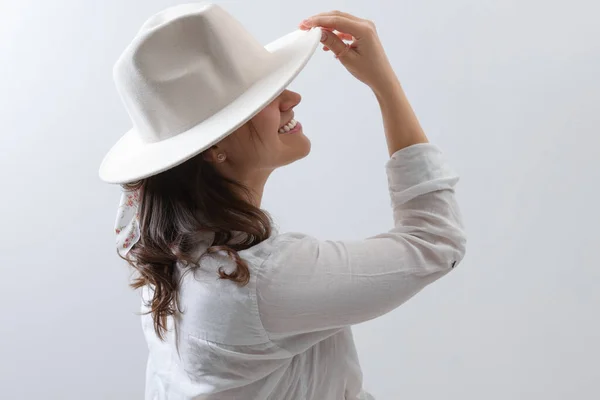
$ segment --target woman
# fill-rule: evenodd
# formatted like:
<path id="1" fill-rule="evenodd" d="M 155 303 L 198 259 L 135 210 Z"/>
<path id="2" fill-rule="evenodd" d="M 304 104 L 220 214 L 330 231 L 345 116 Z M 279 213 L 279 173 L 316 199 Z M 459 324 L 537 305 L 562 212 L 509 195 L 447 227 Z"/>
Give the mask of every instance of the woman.
<path id="1" fill-rule="evenodd" d="M 171 8 L 150 19 L 115 68 L 115 76 L 138 135 L 136 140 L 124 138 L 104 161 L 100 174 L 105 181 L 120 183 L 124 189 L 117 226 L 119 252 L 140 273 L 131 286 L 142 289 L 143 330 L 149 347 L 146 399 L 372 399 L 362 388 L 362 376 L 350 326 L 388 313 L 451 270 L 464 256 L 466 239 L 453 190 L 458 180 L 438 148 L 428 142 L 385 55 L 373 22 L 339 11 L 318 14 L 300 24 L 301 29 L 278 44 L 271 54 L 284 54 L 297 63 L 287 60 L 251 75 L 249 70 L 272 61 L 235 20 L 218 6 L 193 4 Z M 386 164 L 395 227 L 388 231 L 359 241 L 322 240 L 297 232 L 279 234 L 266 211 L 260 209 L 264 184 L 273 170 L 307 156 L 311 146 L 292 110 L 300 101 L 299 94 L 283 88 L 302 68 L 320 41 L 352 75 L 373 89 L 381 110 L 390 158 Z M 208 91 L 217 82 L 222 83 L 210 98 L 222 104 L 212 109 L 202 96 L 187 113 L 188 102 L 178 102 L 183 93 L 187 99 L 197 95 L 196 86 Z M 247 88 L 243 83 L 270 79 L 280 73 L 288 75 L 278 83 Z M 221 95 L 235 79 L 246 97 Z M 203 116 L 201 134 L 191 121 L 199 111 Z M 262 96 L 270 100 L 250 107 L 251 99 Z M 211 36 L 210 42 L 200 43 L 208 31 Z M 185 74 L 186 84 L 178 82 Z"/>

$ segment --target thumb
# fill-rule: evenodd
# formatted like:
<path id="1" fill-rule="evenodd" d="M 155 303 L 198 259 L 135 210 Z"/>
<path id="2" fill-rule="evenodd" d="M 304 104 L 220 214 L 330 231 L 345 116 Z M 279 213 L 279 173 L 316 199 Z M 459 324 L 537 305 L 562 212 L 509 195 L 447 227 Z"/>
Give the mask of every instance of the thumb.
<path id="1" fill-rule="evenodd" d="M 336 58 L 346 51 L 347 46 L 334 32 L 321 28 L 322 33 L 321 42 L 335 54 Z M 340 56 L 344 57 L 347 53 Z"/>

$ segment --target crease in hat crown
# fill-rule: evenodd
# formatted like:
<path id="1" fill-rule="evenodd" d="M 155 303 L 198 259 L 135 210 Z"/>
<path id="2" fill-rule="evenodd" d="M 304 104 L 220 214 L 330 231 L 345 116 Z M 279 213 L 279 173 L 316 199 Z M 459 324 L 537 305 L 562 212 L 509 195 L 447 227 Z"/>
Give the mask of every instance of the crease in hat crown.
<path id="1" fill-rule="evenodd" d="M 207 119 L 238 97 L 253 84 L 270 72 L 275 63 L 271 53 L 262 45 L 235 19 L 218 5 L 208 2 L 183 4 L 168 8 L 152 16 L 143 24 L 133 41 L 127 46 L 113 67 L 113 75 L 118 92 L 131 119 L 136 134 L 142 142 L 151 143 L 168 139 Z"/>

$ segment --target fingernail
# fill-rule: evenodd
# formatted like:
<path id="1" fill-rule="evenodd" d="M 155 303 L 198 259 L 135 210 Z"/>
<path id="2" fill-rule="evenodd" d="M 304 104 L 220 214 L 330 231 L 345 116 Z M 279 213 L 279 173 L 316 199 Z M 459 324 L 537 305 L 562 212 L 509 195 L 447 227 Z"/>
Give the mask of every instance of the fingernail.
<path id="1" fill-rule="evenodd" d="M 324 30 L 322 30 L 321 41 L 323 41 L 327 39 L 327 32 Z"/>
<path id="2" fill-rule="evenodd" d="M 305 19 L 300 23 L 303 25 L 305 25 L 310 26 L 311 22 L 309 19 Z"/>

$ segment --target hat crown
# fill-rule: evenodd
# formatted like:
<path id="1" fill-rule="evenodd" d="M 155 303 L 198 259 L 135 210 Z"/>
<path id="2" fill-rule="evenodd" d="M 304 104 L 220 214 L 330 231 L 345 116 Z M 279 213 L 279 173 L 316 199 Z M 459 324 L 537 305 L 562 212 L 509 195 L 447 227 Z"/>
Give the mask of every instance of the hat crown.
<path id="1" fill-rule="evenodd" d="M 205 120 L 226 106 L 258 80 L 268 73 L 273 62 L 270 52 L 250 35 L 240 23 L 218 5 L 207 3 L 192 3 L 170 7 L 151 17 L 145 22 L 134 39 L 115 63 L 113 74 L 118 92 L 132 121 L 140 140 L 150 143 L 170 138 Z"/>

